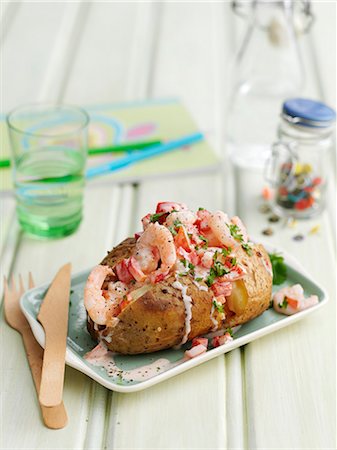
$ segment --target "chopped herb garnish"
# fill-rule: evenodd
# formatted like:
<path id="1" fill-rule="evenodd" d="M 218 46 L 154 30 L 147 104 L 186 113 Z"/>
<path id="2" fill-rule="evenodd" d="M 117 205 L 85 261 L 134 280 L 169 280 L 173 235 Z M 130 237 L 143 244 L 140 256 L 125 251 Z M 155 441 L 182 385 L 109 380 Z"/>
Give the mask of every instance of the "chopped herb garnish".
<path id="1" fill-rule="evenodd" d="M 192 276 L 196 275 L 195 274 L 195 270 L 194 272 L 195 267 L 190 261 L 188 264 L 189 271 Z"/>
<path id="2" fill-rule="evenodd" d="M 216 277 L 216 275 L 213 269 L 214 268 L 211 268 L 210 273 L 206 280 L 206 283 L 208 287 L 211 287 L 214 282 L 214 281 Z"/>
<path id="3" fill-rule="evenodd" d="M 236 240 L 240 242 L 244 241 L 243 240 L 243 236 L 241 230 L 237 225 L 233 224 L 227 224 L 227 226 L 229 229 L 231 236 Z"/>
<path id="4" fill-rule="evenodd" d="M 219 261 L 215 261 L 214 263 L 213 270 L 215 271 L 216 277 L 221 277 L 224 275 L 229 273 L 229 270 Z"/>
<path id="5" fill-rule="evenodd" d="M 287 268 L 284 262 L 284 258 L 280 255 L 278 255 L 274 253 L 270 254 L 269 253 L 269 257 L 271 262 L 273 274 L 273 284 L 275 285 L 279 285 L 286 281 L 287 277 Z"/>
<path id="6" fill-rule="evenodd" d="M 187 267 L 187 260 L 183 258 L 179 260 L 181 261 L 180 262 L 186 267 Z"/>
<path id="7" fill-rule="evenodd" d="M 213 305 L 218 312 L 220 313 L 224 313 L 224 309 L 223 305 L 215 300 L 213 300 Z"/>
<path id="8" fill-rule="evenodd" d="M 199 250 L 199 246 L 196 245 L 195 248 L 196 252 L 197 251 Z"/>
<path id="9" fill-rule="evenodd" d="M 237 259 L 236 257 L 232 257 L 230 260 L 231 266 L 233 267 L 237 265 Z"/>
<path id="10" fill-rule="evenodd" d="M 284 298 L 283 302 L 278 304 L 279 307 L 283 309 L 286 309 L 288 305 L 288 302 L 286 298 Z"/>
<path id="11" fill-rule="evenodd" d="M 226 248 L 223 248 L 221 252 L 224 257 L 228 256 L 232 251 L 232 248 L 230 247 Z"/>
<path id="12" fill-rule="evenodd" d="M 233 333 L 234 335 L 232 328 L 228 327 L 230 328 L 225 329 L 227 330 L 225 331 L 229 333 L 231 337 L 233 337 Z"/>
<path id="13" fill-rule="evenodd" d="M 193 234 L 191 233 L 187 233 L 188 237 L 191 238 L 193 237 Z"/>
<path id="14" fill-rule="evenodd" d="M 205 243 L 201 246 L 206 249 L 208 248 L 208 239 L 201 235 L 199 235 L 199 238 Z"/>
<path id="15" fill-rule="evenodd" d="M 196 280 L 195 281 L 199 282 L 203 281 L 203 278 L 202 277 L 198 277 L 194 279 Z"/>
<path id="16" fill-rule="evenodd" d="M 209 276 L 208 276 L 206 280 L 206 284 L 210 287 L 214 282 L 215 278 L 221 277 L 224 275 L 229 273 L 229 270 L 219 261 L 215 261 L 213 267 L 211 267 Z"/>
<path id="17" fill-rule="evenodd" d="M 202 207 L 200 207 L 199 206 L 198 211 L 202 211 L 206 209 Z"/>
<path id="18" fill-rule="evenodd" d="M 213 260 L 216 261 L 218 256 L 218 251 L 215 251 L 214 255 L 213 256 Z"/>
<path id="19" fill-rule="evenodd" d="M 187 276 L 187 273 L 179 273 L 178 276 L 183 277 L 183 276 Z"/>
<path id="20" fill-rule="evenodd" d="M 176 236 L 177 234 L 177 232 L 174 227 L 170 226 L 172 227 L 168 227 L 169 230 L 173 236 Z"/>
<path id="21" fill-rule="evenodd" d="M 248 256 L 252 256 L 253 252 L 252 251 L 252 247 L 247 243 L 245 243 L 241 245 L 244 250 L 245 250 L 248 255 Z"/>
<path id="22" fill-rule="evenodd" d="M 158 221 L 164 214 L 168 214 L 166 213 L 158 213 L 150 215 L 150 222 L 154 223 Z"/>
<path id="23" fill-rule="evenodd" d="M 182 225 L 181 221 L 178 219 L 177 218 L 174 222 L 175 229 L 176 228 L 183 226 Z"/>

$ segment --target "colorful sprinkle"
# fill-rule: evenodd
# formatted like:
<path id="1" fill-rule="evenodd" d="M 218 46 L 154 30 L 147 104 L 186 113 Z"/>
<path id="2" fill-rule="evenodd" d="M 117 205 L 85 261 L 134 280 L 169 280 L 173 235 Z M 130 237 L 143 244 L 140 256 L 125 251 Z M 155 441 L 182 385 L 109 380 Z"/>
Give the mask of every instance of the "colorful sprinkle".
<path id="1" fill-rule="evenodd" d="M 317 234 L 320 230 L 321 226 L 318 224 L 316 225 L 310 229 L 309 234 Z"/>
<path id="2" fill-rule="evenodd" d="M 262 189 L 262 193 L 261 193 L 264 200 L 268 200 L 269 201 L 273 199 L 273 193 L 270 187 L 266 186 Z"/>

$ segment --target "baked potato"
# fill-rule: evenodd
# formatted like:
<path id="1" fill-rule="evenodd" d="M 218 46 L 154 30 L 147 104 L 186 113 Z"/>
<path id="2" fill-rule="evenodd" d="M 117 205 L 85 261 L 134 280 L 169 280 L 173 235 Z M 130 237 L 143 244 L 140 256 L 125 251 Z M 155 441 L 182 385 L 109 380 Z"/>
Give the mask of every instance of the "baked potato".
<path id="1" fill-rule="evenodd" d="M 272 273 L 268 254 L 262 245 L 250 243 L 243 225 L 234 218 L 232 223 L 222 212 L 217 218 L 226 219 L 224 234 L 218 232 L 211 234 L 215 230 L 212 218 L 216 213 L 192 213 L 183 205 L 166 202 L 164 207 L 159 205 L 156 213 L 142 219 L 145 231 L 134 238 L 128 238 L 110 251 L 89 277 L 85 291 L 85 303 L 88 313 L 87 329 L 95 340 L 104 342 L 111 351 L 126 354 L 135 354 L 153 352 L 179 345 L 210 332 L 240 325 L 259 315 L 269 307 L 272 289 Z M 173 257 L 165 253 L 168 242 L 174 252 L 174 261 L 170 268 Z"/>

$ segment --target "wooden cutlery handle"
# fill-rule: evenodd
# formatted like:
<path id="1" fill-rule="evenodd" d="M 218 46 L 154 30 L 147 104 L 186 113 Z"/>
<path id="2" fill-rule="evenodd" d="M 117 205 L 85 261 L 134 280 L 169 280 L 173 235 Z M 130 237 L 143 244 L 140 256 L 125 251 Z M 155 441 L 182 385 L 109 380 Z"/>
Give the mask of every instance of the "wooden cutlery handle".
<path id="1" fill-rule="evenodd" d="M 39 395 L 41 380 L 41 375 L 43 360 L 43 350 L 36 340 L 30 328 L 26 327 L 22 332 L 23 340 L 28 360 L 32 374 L 37 394 Z M 68 420 L 66 410 L 62 401 L 58 406 L 52 407 L 46 407 L 41 404 L 40 405 L 44 422 L 47 427 L 53 429 L 58 429 L 62 428 L 66 425 Z"/>

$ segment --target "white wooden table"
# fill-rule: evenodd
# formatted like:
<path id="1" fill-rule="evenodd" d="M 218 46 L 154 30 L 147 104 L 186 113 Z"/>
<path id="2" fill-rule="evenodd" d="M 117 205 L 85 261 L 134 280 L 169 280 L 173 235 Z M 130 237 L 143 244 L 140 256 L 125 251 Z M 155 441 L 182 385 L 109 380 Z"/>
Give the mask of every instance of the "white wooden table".
<path id="1" fill-rule="evenodd" d="M 110 392 L 82 374 L 68 367 L 65 379 L 65 403 L 69 416 L 69 424 L 64 430 L 52 431 L 43 427 L 31 378 L 20 336 L 5 324 L 1 313 L 1 373 L 2 377 L 1 448 L 22 449 L 269 449 L 335 449 L 336 320 L 335 293 L 336 274 L 334 229 L 335 199 L 332 195 L 329 209 L 318 219 L 304 223 L 301 232 L 307 236 L 303 242 L 293 241 L 294 230 L 276 225 L 277 232 L 268 241 L 294 254 L 312 276 L 329 291 L 330 303 L 315 315 L 145 391 L 129 395 Z M 23 2 L 1 3 L 2 103 L 4 113 L 15 106 L 32 101 L 61 101 L 78 104 L 85 104 L 174 96 L 180 96 L 218 151 L 223 151 L 226 119 L 222 115 L 229 62 L 243 24 L 232 16 L 229 3 L 207 2 L 184 3 L 168 2 Z M 266 226 L 265 216 L 256 212 L 262 180 L 254 174 L 247 174 L 237 185 L 237 203 L 222 187 L 220 177 L 207 175 L 172 180 L 148 181 L 138 185 L 104 186 L 87 189 L 83 224 L 76 234 L 65 239 L 52 242 L 35 241 L 20 233 L 14 217 L 14 199 L 7 197 L 1 199 L 1 272 L 5 275 L 33 271 L 37 283 L 47 282 L 65 260 L 71 259 L 75 272 L 99 262 L 106 250 L 137 229 L 139 217 L 153 209 L 158 199 L 183 201 L 194 207 L 203 205 L 210 209 L 220 208 L 241 215 L 252 235 L 259 237 Z M 306 94 L 335 104 L 335 47 L 336 3 L 318 1 L 313 3 L 317 20 L 311 36 L 302 40 L 307 75 Z M 306 232 L 319 222 L 322 230 L 316 235 L 308 237 Z"/>

